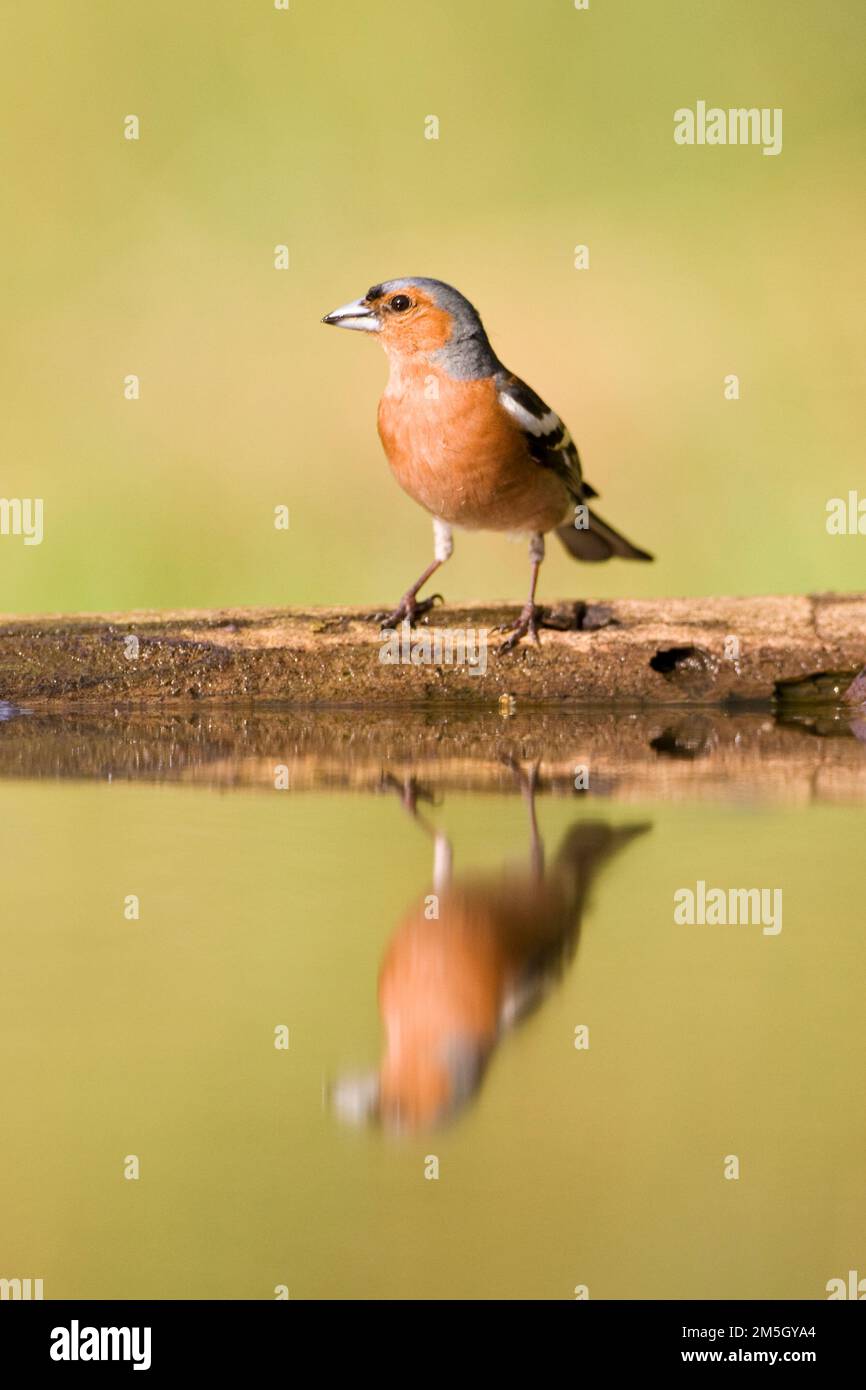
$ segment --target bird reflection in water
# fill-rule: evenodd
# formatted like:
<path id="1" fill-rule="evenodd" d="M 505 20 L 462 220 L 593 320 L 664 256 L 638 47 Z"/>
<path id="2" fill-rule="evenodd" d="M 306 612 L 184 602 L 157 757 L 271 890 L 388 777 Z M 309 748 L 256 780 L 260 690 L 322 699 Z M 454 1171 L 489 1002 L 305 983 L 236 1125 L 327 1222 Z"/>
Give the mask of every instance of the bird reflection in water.
<path id="1" fill-rule="evenodd" d="M 530 840 L 528 867 L 454 878 L 451 843 L 418 812 L 419 789 L 410 781 L 401 790 L 404 805 L 434 841 L 433 888 L 404 917 L 389 942 L 381 968 L 378 995 L 385 1036 L 384 1053 L 377 1073 L 343 1077 L 333 1086 L 332 1101 L 338 1116 L 352 1123 L 377 1122 L 390 1131 L 418 1132 L 451 1119 L 475 1094 L 499 1041 L 543 1001 L 574 955 L 582 918 L 595 877 L 605 863 L 650 826 L 647 822 L 615 827 L 599 819 L 582 819 L 569 827 L 549 865 L 546 861 L 535 812 L 536 775 L 518 770 L 528 808 Z"/>

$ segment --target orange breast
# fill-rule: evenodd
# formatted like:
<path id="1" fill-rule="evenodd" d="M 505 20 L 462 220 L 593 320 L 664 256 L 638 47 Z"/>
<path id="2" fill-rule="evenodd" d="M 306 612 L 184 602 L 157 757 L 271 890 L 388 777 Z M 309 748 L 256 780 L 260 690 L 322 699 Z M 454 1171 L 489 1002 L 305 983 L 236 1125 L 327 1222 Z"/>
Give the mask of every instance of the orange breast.
<path id="1" fill-rule="evenodd" d="M 458 1048 L 481 1064 L 495 1042 L 509 964 L 497 939 L 495 926 L 458 901 L 445 897 L 445 920 L 428 921 L 419 908 L 401 925 L 390 946 L 380 974 L 379 1001 L 386 1032 L 386 1049 L 380 1069 L 381 1101 L 386 1109 L 397 1112 L 410 1127 L 430 1123 L 450 1107 L 455 1079 L 451 1064 Z"/>
<path id="2" fill-rule="evenodd" d="M 432 514 L 449 523 L 469 528 L 524 532 L 548 531 L 565 520 L 573 505 L 564 485 L 555 473 L 538 465 L 529 455 L 522 431 L 500 406 L 492 379 L 462 381 L 453 379 L 425 364 L 423 368 L 394 373 L 379 406 L 379 433 L 391 467 L 401 487 Z"/>
<path id="3" fill-rule="evenodd" d="M 397 1111 L 409 1126 L 428 1123 L 448 1109 L 459 1077 L 453 1068 L 455 1057 L 474 1058 L 481 1067 L 498 1040 L 505 999 L 540 954 L 564 939 L 574 917 L 558 885 L 552 889 L 534 879 L 527 883 L 505 880 L 492 887 L 483 880 L 453 886 L 440 896 L 439 919 L 428 920 L 422 903 L 404 919 L 389 945 L 380 973 L 379 1003 L 386 1034 L 386 1048 L 379 1073 L 383 1106 Z"/>

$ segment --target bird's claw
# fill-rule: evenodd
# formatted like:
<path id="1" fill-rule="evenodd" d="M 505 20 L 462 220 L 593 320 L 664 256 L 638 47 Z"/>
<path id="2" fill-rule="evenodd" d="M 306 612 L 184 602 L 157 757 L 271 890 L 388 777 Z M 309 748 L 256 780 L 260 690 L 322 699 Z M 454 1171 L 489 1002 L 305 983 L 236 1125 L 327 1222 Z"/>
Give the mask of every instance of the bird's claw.
<path id="1" fill-rule="evenodd" d="M 383 773 L 380 783 L 379 789 L 383 791 L 393 790 L 397 792 L 403 807 L 413 816 L 417 814 L 419 802 L 424 802 L 434 806 L 438 803 L 433 792 L 422 784 L 412 775 L 399 779 L 389 772 Z"/>
<path id="2" fill-rule="evenodd" d="M 539 627 L 544 625 L 544 617 L 542 608 L 534 604 L 526 604 L 515 623 L 509 624 L 501 624 L 492 630 L 506 632 L 510 634 L 498 649 L 500 655 L 512 651 L 525 637 L 529 636 L 536 646 L 540 646 Z"/>
<path id="3" fill-rule="evenodd" d="M 406 593 L 392 612 L 380 612 L 373 615 L 373 620 L 383 628 L 392 628 L 406 620 L 411 624 L 431 611 L 437 602 L 444 603 L 444 598 L 439 592 L 419 601 L 412 593 Z"/>

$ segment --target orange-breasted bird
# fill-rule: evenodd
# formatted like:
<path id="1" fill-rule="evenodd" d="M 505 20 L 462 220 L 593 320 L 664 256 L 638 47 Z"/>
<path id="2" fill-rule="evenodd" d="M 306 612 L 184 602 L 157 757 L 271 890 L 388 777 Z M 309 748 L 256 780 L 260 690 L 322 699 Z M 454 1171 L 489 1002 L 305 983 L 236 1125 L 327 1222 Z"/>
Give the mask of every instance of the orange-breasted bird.
<path id="1" fill-rule="evenodd" d="M 388 461 L 399 485 L 434 517 L 434 560 L 383 621 L 388 627 L 428 613 L 436 597 L 418 600 L 418 591 L 453 552 L 452 527 L 528 535 L 531 576 L 529 596 L 503 647 L 509 650 L 528 634 L 537 642 L 544 615 L 534 599 L 546 532 L 554 531 L 574 558 L 593 562 L 615 557 L 649 561 L 653 556 L 633 545 L 586 505 L 597 493 L 583 478 L 577 449 L 564 423 L 527 384 L 508 370 L 495 355 L 481 320 L 473 305 L 451 285 L 425 277 L 407 277 L 374 284 L 363 297 L 326 314 L 323 323 L 377 335 L 389 359 L 389 378 L 379 405 L 378 429 Z"/>
<path id="2" fill-rule="evenodd" d="M 426 894 L 403 919 L 387 946 L 379 976 L 379 1004 L 385 1035 L 383 1056 L 376 1071 L 342 1075 L 331 1089 L 332 1102 L 339 1116 L 354 1123 L 376 1120 L 389 1129 L 416 1133 L 452 1118 L 474 1096 L 501 1041 L 538 1005 L 562 976 L 575 951 L 587 903 L 602 867 L 628 844 L 651 828 L 649 821 L 613 826 L 599 820 L 579 820 L 566 831 L 556 855 L 548 866 L 536 821 L 533 776 L 526 790 L 530 819 L 530 861 L 528 867 L 503 873 L 453 877 L 451 842 L 422 818 L 409 800 L 406 805 L 434 841 L 433 898 Z M 430 901 L 436 902 L 436 917 L 430 920 Z"/>

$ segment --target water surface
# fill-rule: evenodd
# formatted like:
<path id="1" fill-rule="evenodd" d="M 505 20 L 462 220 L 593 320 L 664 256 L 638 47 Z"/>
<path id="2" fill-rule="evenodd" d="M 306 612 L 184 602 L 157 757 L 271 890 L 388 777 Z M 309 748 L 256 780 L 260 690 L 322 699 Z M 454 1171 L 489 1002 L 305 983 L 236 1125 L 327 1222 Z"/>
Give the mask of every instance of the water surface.
<path id="1" fill-rule="evenodd" d="M 826 1282 L 862 1265 L 864 1243 L 863 838 L 866 750 L 856 723 L 837 713 L 654 713 L 321 715 L 216 710 L 160 715 L 20 715 L 0 724 L 0 811 L 3 823 L 2 1114 L 0 1276 L 43 1278 L 46 1298 L 271 1298 L 282 1284 L 293 1298 L 566 1298 L 585 1285 L 592 1298 L 824 1298 Z M 677 924 L 674 894 L 697 885 L 781 890 L 782 926 Z M 123 1176 L 129 1155 L 139 1158 L 139 1180 Z M 277 1028 L 288 1028 L 288 1049 L 274 1047 Z"/>

